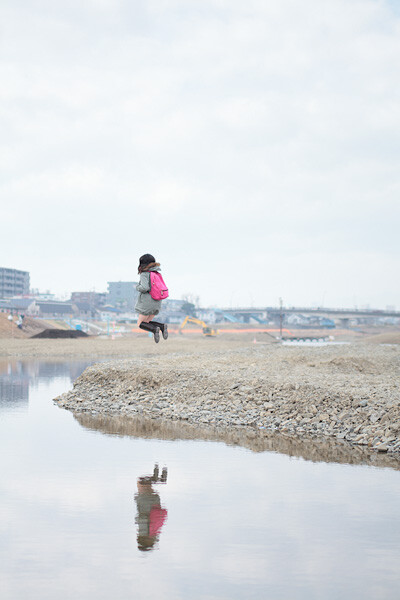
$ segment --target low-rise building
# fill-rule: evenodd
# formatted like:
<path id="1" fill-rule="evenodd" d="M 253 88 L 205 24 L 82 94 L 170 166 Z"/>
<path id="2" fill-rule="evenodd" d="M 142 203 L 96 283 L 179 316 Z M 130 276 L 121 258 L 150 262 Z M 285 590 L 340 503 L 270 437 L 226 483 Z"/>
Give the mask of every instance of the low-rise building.
<path id="1" fill-rule="evenodd" d="M 36 300 L 41 301 L 52 301 L 56 299 L 56 298 L 55 294 L 48 292 L 50 291 L 44 292 L 40 292 L 37 290 L 31 290 L 30 297 Z"/>
<path id="2" fill-rule="evenodd" d="M 72 292 L 70 301 L 73 303 L 86 303 L 93 308 L 97 308 L 104 305 L 107 299 L 107 295 L 104 291 L 103 293 L 91 291 L 84 291 L 82 292 Z"/>
<path id="3" fill-rule="evenodd" d="M 58 317 L 65 318 L 74 316 L 75 312 L 73 304 L 68 302 L 52 301 L 48 302 L 44 301 L 35 301 L 35 311 L 36 315 L 45 318 L 54 318 Z"/>
<path id="4" fill-rule="evenodd" d="M 5 299 L 0 300 L 0 312 L 9 312 L 13 314 L 29 314 L 34 313 L 35 301 L 31 298 L 12 298 L 7 300 Z"/>
<path id="5" fill-rule="evenodd" d="M 119 309 L 110 306 L 106 306 L 101 309 L 100 314 L 100 320 L 103 321 L 116 321 L 121 312 Z"/>
<path id="6" fill-rule="evenodd" d="M 95 318 L 98 314 L 98 312 L 96 308 L 92 305 L 86 302 L 74 302 L 72 303 L 74 310 L 74 312 L 81 318 L 87 318 L 85 319 Z"/>

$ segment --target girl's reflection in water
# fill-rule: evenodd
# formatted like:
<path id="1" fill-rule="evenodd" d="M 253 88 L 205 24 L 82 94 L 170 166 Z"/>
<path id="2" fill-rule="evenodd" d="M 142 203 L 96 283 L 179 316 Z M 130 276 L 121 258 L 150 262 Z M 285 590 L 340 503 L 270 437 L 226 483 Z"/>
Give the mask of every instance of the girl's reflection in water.
<path id="1" fill-rule="evenodd" d="M 158 538 L 162 527 L 167 517 L 167 510 L 161 506 L 159 494 L 154 491 L 153 484 L 165 484 L 167 481 L 167 468 L 163 468 L 159 477 L 159 468 L 156 463 L 152 476 L 142 476 L 138 478 L 137 485 L 138 493 L 134 495 L 137 507 L 137 515 L 135 521 L 138 526 L 138 536 L 137 534 L 138 549 L 142 551 L 148 551 L 153 549 Z"/>

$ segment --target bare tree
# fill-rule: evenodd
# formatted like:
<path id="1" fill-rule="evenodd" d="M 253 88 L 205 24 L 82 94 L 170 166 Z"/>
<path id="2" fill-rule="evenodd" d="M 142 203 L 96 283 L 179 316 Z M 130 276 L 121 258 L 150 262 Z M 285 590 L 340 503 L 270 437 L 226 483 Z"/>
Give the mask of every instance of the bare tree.
<path id="1" fill-rule="evenodd" d="M 186 293 L 181 296 L 182 301 L 183 300 L 189 304 L 193 304 L 195 308 L 199 308 L 200 301 L 200 297 L 199 296 L 192 293 Z"/>

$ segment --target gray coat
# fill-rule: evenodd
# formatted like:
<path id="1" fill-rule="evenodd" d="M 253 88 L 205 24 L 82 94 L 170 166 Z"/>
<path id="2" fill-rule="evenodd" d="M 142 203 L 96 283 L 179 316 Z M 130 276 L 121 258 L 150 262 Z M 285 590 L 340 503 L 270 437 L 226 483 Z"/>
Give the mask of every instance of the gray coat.
<path id="1" fill-rule="evenodd" d="M 151 286 L 150 281 L 150 271 L 155 271 L 159 272 L 162 270 L 158 267 L 151 267 L 148 271 L 140 274 L 140 278 L 139 282 L 136 286 L 136 289 L 139 293 L 137 301 L 135 307 L 136 312 L 143 315 L 156 315 L 160 312 L 161 306 L 161 301 L 154 300 L 151 296 L 150 293 Z"/>

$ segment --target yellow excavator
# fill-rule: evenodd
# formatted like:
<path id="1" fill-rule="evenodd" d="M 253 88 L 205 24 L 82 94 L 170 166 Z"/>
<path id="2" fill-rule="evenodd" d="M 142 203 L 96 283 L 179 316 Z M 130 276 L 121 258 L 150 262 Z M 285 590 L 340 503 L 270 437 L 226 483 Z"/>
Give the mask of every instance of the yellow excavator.
<path id="1" fill-rule="evenodd" d="M 182 333 L 183 328 L 188 324 L 186 323 L 194 323 L 201 326 L 202 327 L 202 331 L 205 336 L 213 337 L 217 335 L 218 334 L 218 330 L 212 328 L 208 326 L 207 326 L 205 322 L 194 317 L 186 316 L 179 328 L 179 333 Z"/>

